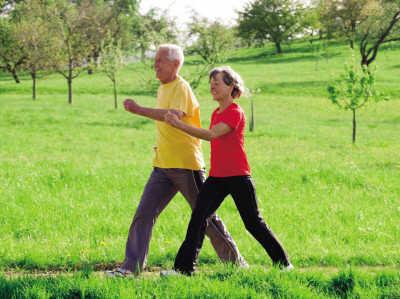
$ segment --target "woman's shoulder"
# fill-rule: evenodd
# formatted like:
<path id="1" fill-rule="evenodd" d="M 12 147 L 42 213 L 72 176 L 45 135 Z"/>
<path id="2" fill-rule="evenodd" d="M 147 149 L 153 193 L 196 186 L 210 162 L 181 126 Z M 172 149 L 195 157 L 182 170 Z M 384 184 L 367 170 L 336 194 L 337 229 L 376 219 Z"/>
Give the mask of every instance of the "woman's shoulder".
<path id="1" fill-rule="evenodd" d="M 230 112 L 230 113 L 241 114 L 245 114 L 244 111 L 240 105 L 235 102 L 233 102 L 228 108 L 227 110 L 231 111 Z"/>

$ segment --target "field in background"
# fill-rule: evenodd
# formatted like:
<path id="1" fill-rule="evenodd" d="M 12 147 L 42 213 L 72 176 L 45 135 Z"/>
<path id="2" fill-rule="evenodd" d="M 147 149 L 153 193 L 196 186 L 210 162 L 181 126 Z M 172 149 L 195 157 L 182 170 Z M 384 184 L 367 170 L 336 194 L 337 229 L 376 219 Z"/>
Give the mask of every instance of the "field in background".
<path id="1" fill-rule="evenodd" d="M 121 101 L 130 96 L 143 105 L 155 106 L 154 96 L 143 91 L 138 66 L 130 65 L 121 72 L 119 85 L 120 109 L 113 109 L 112 85 L 103 74 L 83 75 L 74 80 L 74 104 L 67 105 L 66 83 L 61 76 L 52 75 L 38 81 L 38 100 L 34 103 L 30 97 L 30 79 L 25 77 L 19 86 L 8 76 L 0 74 L 0 267 L 4 273 L 23 271 L 80 271 L 76 274 L 53 278 L 39 277 L 0 278 L 0 295 L 29 291 L 33 294 L 71 296 L 69 292 L 104 297 L 136 295 L 164 297 L 185 296 L 190 288 L 192 296 L 262 296 L 296 295 L 306 297 L 353 295 L 400 297 L 399 252 L 400 220 L 400 49 L 388 48 L 379 54 L 376 64 L 379 89 L 391 97 L 391 101 L 372 104 L 358 114 L 358 138 L 356 146 L 351 145 L 351 115 L 336 108 L 327 100 L 326 89 L 328 82 L 337 78 L 349 56 L 347 48 L 338 44 L 329 50 L 329 59 L 318 57 L 305 42 L 290 46 L 285 55 L 273 55 L 273 48 L 240 49 L 232 53 L 227 63 L 242 75 L 248 87 L 261 90 L 253 98 L 255 106 L 255 132 L 246 132 L 246 147 L 257 189 L 262 214 L 284 245 L 298 270 L 291 274 L 265 270 L 272 266 L 263 249 L 244 229 L 232 200 L 228 198 L 218 211 L 251 267 L 250 271 L 234 269 L 219 264 L 216 256 L 207 240 L 200 256 L 200 273 L 197 277 L 160 280 L 156 275 L 131 281 L 106 280 L 92 271 L 98 269 L 111 268 L 123 258 L 126 235 L 144 185 L 151 170 L 152 148 L 155 141 L 155 123 L 122 111 Z M 177 196 L 160 216 L 154 230 L 148 260 L 149 269 L 170 268 L 185 231 L 190 215 L 189 207 L 181 196 Z M 208 126 L 210 113 L 216 106 L 210 98 L 206 78 L 196 92 L 202 108 L 203 125 Z M 190 57 L 182 72 L 184 76 L 195 70 L 196 57 Z M 250 100 L 244 97 L 239 101 L 249 115 Z M 208 162 L 209 146 L 204 142 L 203 149 Z"/>

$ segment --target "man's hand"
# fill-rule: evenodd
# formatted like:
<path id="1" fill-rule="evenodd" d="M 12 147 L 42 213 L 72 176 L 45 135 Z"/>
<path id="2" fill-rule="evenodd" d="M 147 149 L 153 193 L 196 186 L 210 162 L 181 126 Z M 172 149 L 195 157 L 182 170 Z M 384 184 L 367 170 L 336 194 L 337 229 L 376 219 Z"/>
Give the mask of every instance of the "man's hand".
<path id="1" fill-rule="evenodd" d="M 133 113 L 137 114 L 139 111 L 141 107 L 141 106 L 137 104 L 134 100 L 130 99 L 126 99 L 124 102 L 124 106 L 125 110 L 130 112 Z"/>
<path id="2" fill-rule="evenodd" d="M 171 112 L 167 112 L 164 116 L 164 121 L 172 126 L 179 128 L 179 126 L 181 122 L 179 118 L 176 114 Z"/>

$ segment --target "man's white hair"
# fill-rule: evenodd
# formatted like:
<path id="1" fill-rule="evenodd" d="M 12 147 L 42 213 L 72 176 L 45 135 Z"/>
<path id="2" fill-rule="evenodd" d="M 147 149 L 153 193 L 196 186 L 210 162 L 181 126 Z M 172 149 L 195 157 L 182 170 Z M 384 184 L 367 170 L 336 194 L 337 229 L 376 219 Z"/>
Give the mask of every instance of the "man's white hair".
<path id="1" fill-rule="evenodd" d="M 168 51 L 167 58 L 171 61 L 179 61 L 179 69 L 181 68 L 184 62 L 184 57 L 183 50 L 180 46 L 173 44 L 163 44 L 158 47 L 158 51 L 162 50 L 160 49 L 165 49 Z"/>

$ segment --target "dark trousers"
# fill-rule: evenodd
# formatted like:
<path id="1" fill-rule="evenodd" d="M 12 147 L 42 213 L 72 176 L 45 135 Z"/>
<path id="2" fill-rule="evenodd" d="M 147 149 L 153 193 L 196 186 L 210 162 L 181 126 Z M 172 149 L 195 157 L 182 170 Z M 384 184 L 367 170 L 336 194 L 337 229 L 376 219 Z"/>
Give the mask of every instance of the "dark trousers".
<path id="1" fill-rule="evenodd" d="M 187 229 L 186 237 L 179 250 L 175 260 L 174 268 L 178 271 L 187 274 L 191 274 L 195 269 L 195 264 L 204 239 L 207 218 L 215 212 L 221 204 L 226 196 L 231 194 L 246 228 L 252 235 L 264 248 L 272 260 L 274 264 L 285 266 L 289 265 L 289 261 L 287 255 L 282 246 L 262 218 L 258 210 L 256 194 L 253 182 L 251 176 L 236 176 L 222 178 L 208 177 L 201 189 Z"/>
<path id="2" fill-rule="evenodd" d="M 159 215 L 166 207 L 178 191 L 181 193 L 188 202 L 192 210 L 194 209 L 199 191 L 205 178 L 204 171 L 196 171 L 185 169 L 172 168 L 168 169 L 155 167 L 153 170 L 144 190 L 130 228 L 126 244 L 125 259 L 121 267 L 134 272 L 138 272 L 142 271 L 146 263 L 153 227 Z M 210 240 L 218 255 L 222 261 L 229 261 L 240 264 L 245 263 L 234 241 L 226 229 L 224 224 L 218 216 L 214 214 L 207 220 L 208 224 L 206 232 Z"/>

